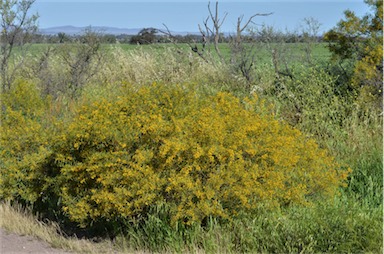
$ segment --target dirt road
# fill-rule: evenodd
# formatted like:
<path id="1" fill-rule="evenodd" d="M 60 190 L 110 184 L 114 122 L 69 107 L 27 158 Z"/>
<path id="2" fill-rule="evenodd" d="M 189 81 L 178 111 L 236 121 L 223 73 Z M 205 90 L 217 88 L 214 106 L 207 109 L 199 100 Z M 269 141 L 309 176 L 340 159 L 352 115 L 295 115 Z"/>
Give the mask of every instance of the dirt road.
<path id="1" fill-rule="evenodd" d="M 35 238 L 28 236 L 21 236 L 11 233 L 6 232 L 5 230 L 0 228 L 0 253 L 3 254 L 71 254 L 68 252 L 50 247 L 48 244 Z"/>

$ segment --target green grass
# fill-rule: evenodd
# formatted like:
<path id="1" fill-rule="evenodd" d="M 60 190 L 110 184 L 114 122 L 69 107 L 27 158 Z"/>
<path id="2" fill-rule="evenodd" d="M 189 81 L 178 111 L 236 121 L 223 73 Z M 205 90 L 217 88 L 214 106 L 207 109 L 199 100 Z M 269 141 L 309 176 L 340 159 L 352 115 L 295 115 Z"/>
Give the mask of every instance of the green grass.
<path id="1" fill-rule="evenodd" d="M 350 176 L 348 187 L 345 190 L 344 196 L 355 198 L 358 203 L 374 208 L 383 206 L 383 151 L 382 144 L 383 138 L 381 133 L 382 129 L 382 123 L 377 125 L 371 124 L 367 126 L 366 125 L 358 126 L 358 130 L 355 130 L 355 136 L 349 136 L 347 140 L 339 139 L 339 143 L 333 148 L 344 155 L 338 155 L 338 159 L 348 164 L 353 170 Z M 349 133 L 354 133 L 351 129 Z"/>
<path id="2" fill-rule="evenodd" d="M 126 222 L 124 230 L 112 240 L 100 239 L 96 242 L 65 237 L 56 232 L 62 232 L 57 226 L 37 222 L 36 217 L 18 206 L 14 208 L 8 204 L 1 204 L 0 213 L 3 219 L 1 227 L 19 234 L 33 235 L 56 247 L 80 253 L 109 253 L 113 251 L 120 253 L 225 253 L 382 253 L 382 206 L 374 209 L 359 204 L 352 199 L 341 198 L 335 198 L 334 203 L 326 204 L 320 203 L 312 207 L 292 207 L 273 211 L 261 208 L 251 214 L 242 214 L 230 221 L 221 221 L 212 218 L 207 220 L 204 225 L 196 225 L 186 226 L 178 223 L 174 228 L 170 226 L 165 206 L 155 208 L 148 213 L 147 217 L 135 222 L 134 221 Z"/>
<path id="3" fill-rule="evenodd" d="M 264 209 L 260 209 L 252 214 L 245 214 L 229 222 L 224 223 L 215 219 L 209 219 L 205 226 L 197 225 L 186 228 L 182 226 L 176 229 L 170 228 L 168 223 L 164 223 L 157 214 L 152 215 L 139 226 L 131 227 L 125 235 L 117 238 L 117 244 L 158 252 L 171 251 L 179 252 L 203 250 L 208 253 L 341 253 L 355 251 L 379 253 L 382 251 L 381 218 L 382 214 L 381 209 L 375 209 L 363 208 L 353 202 L 336 199 L 333 204 L 319 204 L 314 207 L 293 207 L 276 211 L 271 211 Z"/>

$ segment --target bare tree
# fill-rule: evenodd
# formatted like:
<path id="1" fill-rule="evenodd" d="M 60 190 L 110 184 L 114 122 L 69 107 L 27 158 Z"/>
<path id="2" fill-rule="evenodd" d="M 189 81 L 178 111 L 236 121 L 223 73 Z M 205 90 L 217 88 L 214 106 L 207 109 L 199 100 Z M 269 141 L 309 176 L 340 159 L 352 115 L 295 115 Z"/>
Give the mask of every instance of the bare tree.
<path id="1" fill-rule="evenodd" d="M 256 31 L 257 34 L 260 41 L 265 45 L 271 56 L 272 61 L 277 81 L 282 77 L 288 77 L 292 79 L 293 77 L 289 63 L 292 59 L 293 56 L 291 55 L 292 51 L 285 41 L 286 41 L 286 36 L 283 32 L 276 30 L 271 26 L 263 25 L 260 29 Z"/>
<path id="2" fill-rule="evenodd" d="M 273 13 L 257 13 L 248 18 L 245 23 L 243 23 L 244 17 L 243 15 L 239 17 L 237 21 L 236 34 L 230 42 L 230 47 L 231 53 L 230 58 L 225 58 L 222 54 L 220 50 L 219 44 L 224 35 L 221 30 L 223 24 L 227 17 L 228 13 L 224 13 L 222 19 L 219 15 L 219 5 L 217 0 L 213 10 L 209 1 L 208 6 L 209 16 L 203 21 L 203 25 L 198 25 L 202 38 L 200 45 L 196 42 L 192 43 L 187 42 L 191 50 L 208 63 L 213 64 L 217 63 L 217 60 L 222 63 L 228 64 L 233 71 L 241 74 L 247 82 L 246 89 L 250 91 L 252 81 L 253 83 L 252 73 L 253 67 L 256 60 L 255 45 L 245 45 L 243 33 L 245 31 L 249 28 L 250 24 L 254 24 L 253 20 L 259 16 L 267 16 Z M 164 25 L 166 27 L 166 31 L 160 31 L 161 33 L 166 34 L 171 41 L 176 45 L 176 42 L 169 29 Z M 212 43 L 217 57 L 216 58 L 210 54 L 210 46 Z"/>
<path id="3" fill-rule="evenodd" d="M 204 51 L 206 43 L 206 39 L 203 35 L 203 39 L 202 43 L 203 47 L 200 50 L 195 40 L 193 43 L 192 43 L 188 41 L 186 42 L 187 44 L 193 52 L 199 55 L 205 62 L 209 63 L 208 59 L 207 59 L 203 53 L 204 53 Z M 173 43 L 176 48 L 177 53 L 181 54 L 183 51 L 181 47 L 179 46 L 176 38 L 165 24 L 163 24 L 166 30 L 158 30 L 158 32 L 164 34 L 171 43 Z"/>
<path id="4" fill-rule="evenodd" d="M 39 58 L 36 58 L 36 63 L 33 69 L 33 74 L 34 76 L 39 78 L 42 88 L 42 94 L 45 95 L 53 95 L 55 92 L 54 86 L 58 83 L 53 80 L 52 75 L 49 70 L 51 57 L 55 52 L 55 48 L 50 46 L 48 46 Z"/>
<path id="5" fill-rule="evenodd" d="M 63 44 L 60 55 L 61 58 L 68 67 L 69 69 L 69 74 L 68 87 L 62 87 L 66 90 L 69 89 L 70 95 L 75 98 L 81 91 L 84 85 L 98 72 L 104 56 L 101 52 L 100 49 L 101 44 L 100 39 L 100 35 L 90 27 L 85 30 L 83 35 L 79 37 L 78 41 L 74 43 L 68 44 Z"/>
<path id="6" fill-rule="evenodd" d="M 249 30 L 249 24 L 255 24 L 252 20 L 258 16 L 268 16 L 273 13 L 257 13 L 248 18 L 244 25 L 243 23 L 244 15 L 238 17 L 237 22 L 236 31 L 236 35 L 231 44 L 231 64 L 236 71 L 239 71 L 246 80 L 247 81 L 246 88 L 249 92 L 251 89 L 251 85 L 253 82 L 254 78 L 252 74 L 252 68 L 254 67 L 256 59 L 256 51 L 254 43 L 244 43 L 243 38 L 244 38 L 243 33 L 244 31 Z"/>
<path id="7" fill-rule="evenodd" d="M 212 11 L 209 1 L 208 6 L 209 15 L 203 23 L 205 28 L 205 32 L 199 24 L 199 28 L 200 32 L 203 36 L 203 38 L 207 38 L 208 43 L 213 39 L 214 47 L 219 57 L 222 59 L 222 56 L 219 48 L 219 44 L 222 33 L 221 32 L 221 28 L 228 14 L 229 13 L 225 13 L 222 19 L 218 16 L 219 10 L 218 1 L 216 1 L 215 9 Z M 243 38 L 242 33 L 248 28 L 250 24 L 254 24 L 253 19 L 259 16 L 267 16 L 273 13 L 257 13 L 248 18 L 246 22 L 243 24 L 244 15 L 238 17 L 237 21 L 236 30 L 236 34 L 233 45 L 238 49 L 242 43 Z"/>
<path id="8" fill-rule="evenodd" d="M 318 38 L 321 25 L 319 21 L 312 17 L 306 17 L 308 18 L 304 18 L 302 26 L 302 34 L 304 45 L 305 60 L 310 64 L 312 63 L 312 53 L 314 45 L 314 44 L 318 42 Z"/>
<path id="9" fill-rule="evenodd" d="M 236 34 L 235 45 L 238 46 L 242 43 L 242 33 L 248 28 L 250 24 L 255 24 L 253 21 L 254 18 L 258 16 L 268 16 L 274 13 L 258 13 L 251 16 L 243 26 L 242 24 L 242 20 L 243 22 L 244 15 L 238 17 L 237 24 Z"/>
<path id="10" fill-rule="evenodd" d="M 10 89 L 12 81 L 14 80 L 14 74 L 16 69 L 21 66 L 21 62 L 17 63 L 13 71 L 10 71 L 10 61 L 14 47 L 21 47 L 26 44 L 31 37 L 31 34 L 35 33 L 37 29 L 37 23 L 38 15 L 36 14 L 29 16 L 28 14 L 35 0 L 0 0 L 1 29 L 0 40 L 1 47 L 0 48 L 0 71 L 2 87 L 2 90 Z"/>
<path id="11" fill-rule="evenodd" d="M 210 1 L 208 4 L 209 17 L 204 21 L 204 25 L 206 29 L 209 33 L 205 34 L 203 32 L 203 38 L 209 37 L 213 37 L 214 44 L 215 50 L 220 58 L 220 59 L 224 59 L 220 51 L 219 46 L 219 42 L 221 33 L 220 29 L 226 18 L 228 14 L 229 13 L 225 13 L 221 21 L 218 14 L 219 10 L 218 9 L 218 1 L 216 1 L 215 9 L 214 11 L 215 15 L 213 13 L 210 6 Z M 208 22 L 209 18 L 210 19 L 212 23 L 212 27 L 209 27 Z M 202 31 L 201 27 L 199 31 Z"/>

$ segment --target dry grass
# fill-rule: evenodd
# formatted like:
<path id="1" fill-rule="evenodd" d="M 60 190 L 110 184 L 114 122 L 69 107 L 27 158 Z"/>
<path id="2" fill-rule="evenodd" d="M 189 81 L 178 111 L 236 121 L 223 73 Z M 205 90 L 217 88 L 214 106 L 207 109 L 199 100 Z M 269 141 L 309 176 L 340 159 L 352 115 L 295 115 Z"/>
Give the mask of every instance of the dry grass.
<path id="1" fill-rule="evenodd" d="M 24 236 L 28 236 L 35 237 L 47 243 L 52 247 L 74 253 L 88 253 L 92 254 L 107 253 L 113 253 L 115 254 L 126 253 L 145 254 L 150 252 L 143 250 L 136 250 L 128 246 L 129 243 L 123 239 L 119 239 L 118 243 L 116 243 L 106 239 L 101 242 L 94 242 L 90 240 L 82 239 L 75 237 L 65 237 L 57 224 L 49 221 L 45 222 L 40 221 L 38 217 L 29 210 L 24 208 L 18 204 L 12 204 L 9 202 L 0 202 L 0 228 L 4 229 L 9 232 Z M 194 253 L 198 254 L 205 252 L 200 249 L 196 248 L 191 251 L 187 251 L 183 253 Z M 167 251 L 164 253 L 172 253 L 172 251 Z"/>
<path id="2" fill-rule="evenodd" d="M 0 203 L 0 227 L 15 234 L 31 236 L 35 237 L 47 243 L 53 247 L 76 253 L 118 253 L 119 251 L 114 250 L 112 242 L 106 240 L 100 243 L 95 243 L 89 240 L 80 239 L 73 237 L 64 237 L 57 224 L 50 222 L 45 223 L 38 220 L 37 216 L 32 215 L 32 212 L 21 207 L 21 205 L 12 205 L 8 202 Z M 134 252 L 126 249 L 125 253 L 132 253 Z"/>

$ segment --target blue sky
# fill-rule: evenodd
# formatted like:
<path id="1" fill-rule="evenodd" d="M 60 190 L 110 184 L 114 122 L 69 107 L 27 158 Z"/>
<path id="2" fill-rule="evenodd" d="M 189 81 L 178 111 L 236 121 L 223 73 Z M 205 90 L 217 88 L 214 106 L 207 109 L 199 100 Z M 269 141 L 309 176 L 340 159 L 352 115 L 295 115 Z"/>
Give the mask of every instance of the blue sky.
<path id="1" fill-rule="evenodd" d="M 108 26 L 124 28 L 136 28 L 151 27 L 162 28 L 164 23 L 173 31 L 184 32 L 182 31 L 194 32 L 198 31 L 198 27 L 208 15 L 207 5 L 209 1 L 197 0 L 169 0 L 165 1 L 155 0 L 146 0 L 142 1 L 124 0 L 103 1 L 99 0 L 84 0 L 80 1 L 70 0 L 36 0 L 32 10 L 39 12 L 39 27 L 44 28 L 67 25 L 80 26 Z M 221 0 L 219 4 L 219 14 L 229 13 L 222 27 L 222 32 L 234 32 L 238 16 L 244 15 L 244 20 L 253 14 L 274 12 L 271 16 L 254 18 L 255 24 L 264 24 L 271 25 L 281 30 L 299 30 L 304 18 L 313 17 L 321 23 L 321 32 L 326 31 L 335 26 L 338 21 L 343 17 L 343 11 L 349 9 L 361 16 L 370 10 L 362 0 L 274 0 L 270 1 L 264 0 L 245 0 L 237 1 Z M 211 1 L 211 6 L 214 7 L 215 1 Z"/>

